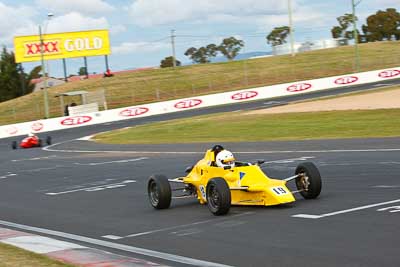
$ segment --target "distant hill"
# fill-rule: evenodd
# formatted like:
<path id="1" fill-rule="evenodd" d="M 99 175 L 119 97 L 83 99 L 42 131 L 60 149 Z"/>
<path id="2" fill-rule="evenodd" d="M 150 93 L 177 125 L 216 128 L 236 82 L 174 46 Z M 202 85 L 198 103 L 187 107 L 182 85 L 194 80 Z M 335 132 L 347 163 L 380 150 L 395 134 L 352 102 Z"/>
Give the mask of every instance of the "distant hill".
<path id="1" fill-rule="evenodd" d="M 238 55 L 235 59 L 236 60 L 242 60 L 254 57 L 267 56 L 271 56 L 272 54 L 272 52 L 262 51 L 256 51 L 254 52 L 242 53 Z M 223 56 L 217 56 L 219 57 L 212 58 L 211 61 L 213 63 L 223 62 L 227 62 L 228 60 Z M 194 63 L 190 62 L 184 62 L 183 65 L 191 65 Z"/>
<path id="2" fill-rule="evenodd" d="M 236 60 L 240 60 L 247 59 L 252 57 L 265 56 L 272 55 L 272 52 L 260 51 L 256 51 L 254 52 L 242 53 L 238 55 L 235 59 Z M 211 62 L 215 63 L 216 62 L 227 62 L 228 60 L 223 56 L 219 56 L 212 59 Z"/>

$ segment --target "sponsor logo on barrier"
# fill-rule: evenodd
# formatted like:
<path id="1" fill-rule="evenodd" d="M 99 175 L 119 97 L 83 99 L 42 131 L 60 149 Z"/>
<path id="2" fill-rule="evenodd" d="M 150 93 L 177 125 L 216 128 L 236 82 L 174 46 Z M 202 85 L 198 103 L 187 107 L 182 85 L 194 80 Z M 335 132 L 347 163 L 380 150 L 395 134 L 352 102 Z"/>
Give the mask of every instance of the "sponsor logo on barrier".
<path id="1" fill-rule="evenodd" d="M 190 108 L 200 105 L 202 102 L 202 100 L 198 99 L 187 99 L 189 100 L 184 100 L 179 102 L 174 105 L 175 108 L 179 109 L 183 109 Z"/>
<path id="2" fill-rule="evenodd" d="M 353 83 L 357 81 L 358 81 L 358 77 L 354 76 L 345 76 L 347 77 L 342 77 L 335 80 L 334 83 L 340 85 L 344 85 Z"/>
<path id="3" fill-rule="evenodd" d="M 32 124 L 31 129 L 34 131 L 41 131 L 44 127 L 44 125 L 40 122 L 36 122 Z"/>
<path id="4" fill-rule="evenodd" d="M 288 87 L 287 90 L 287 91 L 292 92 L 298 92 L 307 90 L 311 88 L 312 86 L 311 84 L 307 83 L 298 83 L 300 84 L 295 84 Z"/>
<path id="5" fill-rule="evenodd" d="M 79 125 L 86 123 L 92 120 L 92 117 L 88 116 L 77 116 L 75 117 L 67 118 L 62 121 L 61 120 L 61 124 L 66 126 Z"/>
<path id="6" fill-rule="evenodd" d="M 400 75 L 400 70 L 388 70 L 386 71 L 380 72 L 378 75 L 379 77 L 384 78 L 389 78 L 394 77 Z"/>
<path id="7" fill-rule="evenodd" d="M 149 110 L 148 108 L 144 107 L 137 107 L 133 108 L 128 108 L 124 110 L 119 113 L 120 116 L 124 116 L 128 117 L 137 116 L 147 113 Z"/>
<path id="8" fill-rule="evenodd" d="M 230 97 L 234 100 L 244 100 L 252 98 L 257 96 L 259 94 L 255 91 L 247 91 L 243 92 L 240 92 L 233 95 Z"/>
<path id="9" fill-rule="evenodd" d="M 18 131 L 18 130 L 15 126 L 11 126 L 5 130 L 7 134 L 8 133 L 9 135 L 13 135 L 17 133 Z"/>

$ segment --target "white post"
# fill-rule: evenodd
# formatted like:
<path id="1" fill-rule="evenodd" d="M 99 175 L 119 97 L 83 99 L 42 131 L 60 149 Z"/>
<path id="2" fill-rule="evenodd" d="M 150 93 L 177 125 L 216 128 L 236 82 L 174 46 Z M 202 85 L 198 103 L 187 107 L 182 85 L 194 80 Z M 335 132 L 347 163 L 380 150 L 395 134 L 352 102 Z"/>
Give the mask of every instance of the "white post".
<path id="1" fill-rule="evenodd" d="M 295 56 L 294 45 L 293 26 L 292 15 L 292 11 L 291 0 L 288 0 L 288 5 L 289 23 L 290 39 L 291 55 L 294 56 Z"/>

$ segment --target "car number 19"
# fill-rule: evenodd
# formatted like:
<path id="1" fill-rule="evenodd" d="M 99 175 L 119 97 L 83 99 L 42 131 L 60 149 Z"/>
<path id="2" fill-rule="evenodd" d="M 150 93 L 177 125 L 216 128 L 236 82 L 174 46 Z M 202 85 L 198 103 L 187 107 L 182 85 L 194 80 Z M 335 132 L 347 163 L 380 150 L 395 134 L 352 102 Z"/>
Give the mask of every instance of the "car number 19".
<path id="1" fill-rule="evenodd" d="M 283 195 L 289 193 L 282 187 L 274 187 L 272 188 L 271 188 L 273 192 L 277 195 Z"/>

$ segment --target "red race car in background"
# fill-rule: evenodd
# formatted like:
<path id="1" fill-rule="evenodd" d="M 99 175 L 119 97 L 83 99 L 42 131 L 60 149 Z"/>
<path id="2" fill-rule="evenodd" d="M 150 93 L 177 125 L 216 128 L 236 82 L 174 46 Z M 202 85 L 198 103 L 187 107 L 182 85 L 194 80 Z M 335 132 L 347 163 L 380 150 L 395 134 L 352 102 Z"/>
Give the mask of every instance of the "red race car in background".
<path id="1" fill-rule="evenodd" d="M 42 147 L 44 141 L 37 136 L 33 134 L 29 134 L 28 136 L 23 139 L 22 140 L 19 144 L 18 146 L 18 141 L 13 141 L 11 145 L 12 149 L 17 149 L 18 147 L 19 146 L 21 148 L 25 148 Z M 51 145 L 51 142 L 52 140 L 50 136 L 47 136 L 45 142 L 47 145 Z"/>

